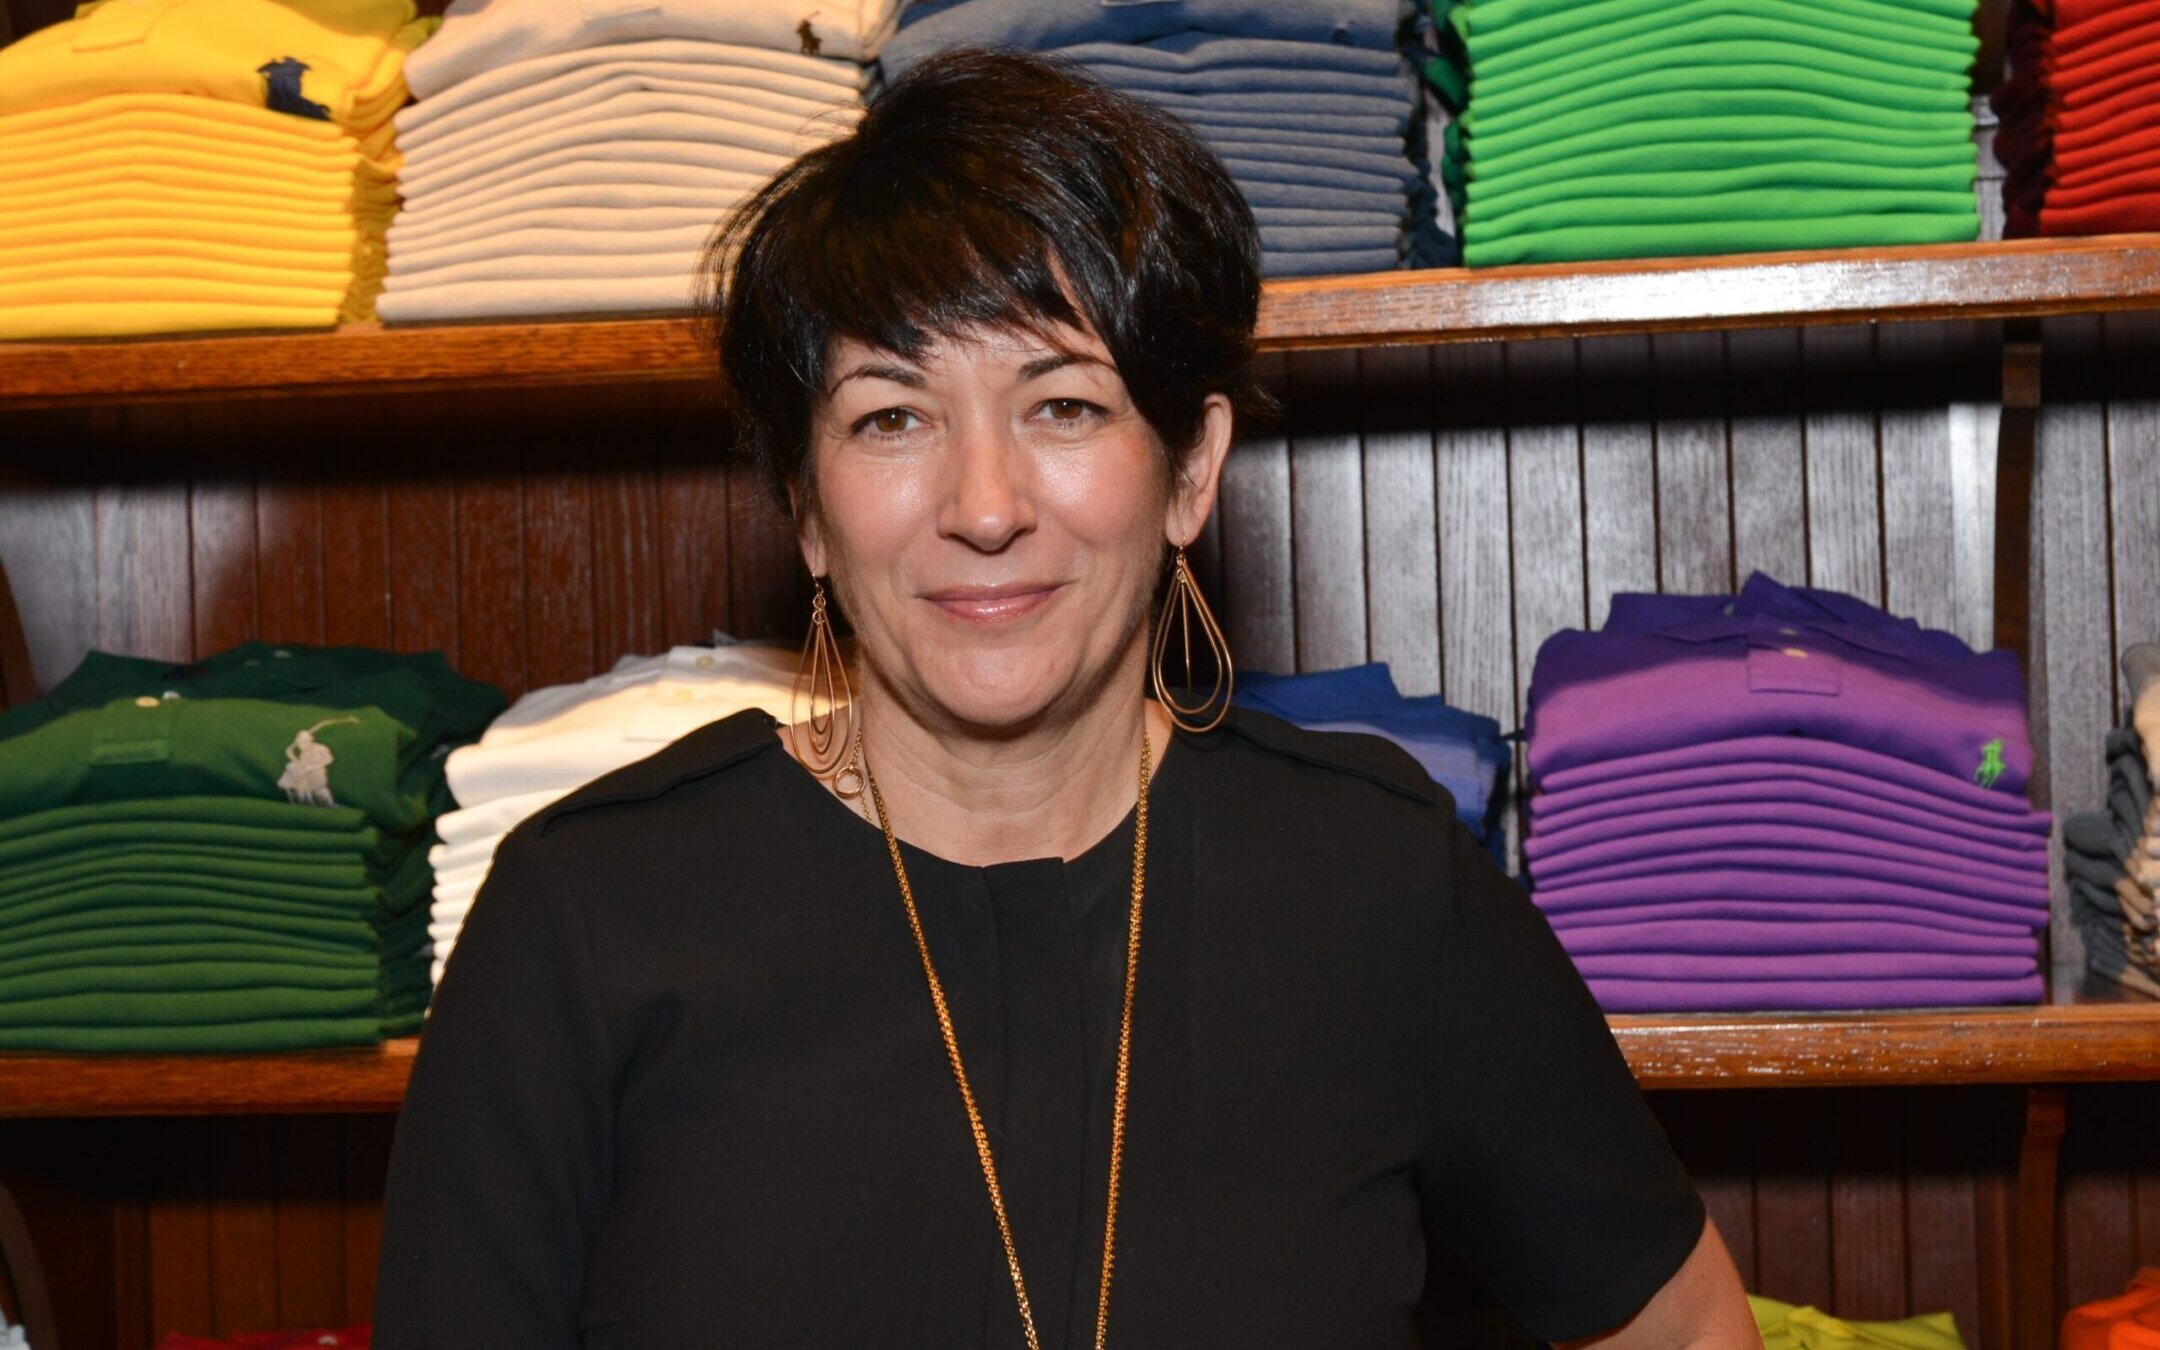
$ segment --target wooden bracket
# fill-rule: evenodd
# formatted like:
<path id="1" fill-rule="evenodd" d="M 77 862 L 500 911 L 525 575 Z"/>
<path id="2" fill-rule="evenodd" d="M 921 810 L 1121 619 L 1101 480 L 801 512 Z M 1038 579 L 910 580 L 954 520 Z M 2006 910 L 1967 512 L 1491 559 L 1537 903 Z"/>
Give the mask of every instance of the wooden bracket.
<path id="1" fill-rule="evenodd" d="M 13 1289 L 22 1322 L 33 1350 L 57 1350 L 60 1344 L 49 1291 L 23 1215 L 12 1194 L 4 1184 L 0 1184 L 0 1265 Z"/>
<path id="2" fill-rule="evenodd" d="M 2038 420 L 2041 400 L 2041 340 L 2038 320 L 2015 320 L 2005 324 L 2002 346 L 2001 408 L 1997 452 L 1994 570 L 1995 645 L 2017 652 L 2030 677 L 2032 654 L 2030 648 L 2031 528 Z"/>
<path id="3" fill-rule="evenodd" d="M 2016 1350 L 2052 1350 L 2056 1335 L 2056 1305 L 2058 1166 L 2066 1115 L 2066 1089 L 2057 1085 L 2029 1088 L 2018 1168 L 2015 1252 L 2013 1265 Z"/>

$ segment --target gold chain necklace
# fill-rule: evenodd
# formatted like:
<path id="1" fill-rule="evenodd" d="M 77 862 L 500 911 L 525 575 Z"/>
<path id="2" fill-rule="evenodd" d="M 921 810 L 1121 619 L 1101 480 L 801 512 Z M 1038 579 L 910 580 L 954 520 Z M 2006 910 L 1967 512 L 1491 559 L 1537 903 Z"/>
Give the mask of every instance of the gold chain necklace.
<path id="1" fill-rule="evenodd" d="M 930 954 L 898 843 L 875 779 L 861 755 L 859 734 L 852 759 L 860 765 L 888 848 L 945 1047 L 965 1110 L 1006 1258 L 1029 1350 L 1041 1349 L 989 1141 L 965 1069 L 947 1002 Z M 1094 1348 L 1105 1348 L 1128 1093 L 1132 1019 L 1140 941 L 1146 853 L 1151 747 L 1143 721 L 1135 819 L 1136 829 L 1127 939 L 1127 958 L 1116 1069 L 1106 1209 Z"/>

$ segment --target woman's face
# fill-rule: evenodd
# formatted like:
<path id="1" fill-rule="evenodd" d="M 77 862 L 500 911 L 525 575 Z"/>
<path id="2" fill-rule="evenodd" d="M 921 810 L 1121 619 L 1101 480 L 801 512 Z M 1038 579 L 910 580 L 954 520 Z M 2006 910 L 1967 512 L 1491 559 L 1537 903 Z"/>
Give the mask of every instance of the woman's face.
<path id="1" fill-rule="evenodd" d="M 1103 344 L 1093 334 L 1061 329 L 1050 336 L 998 331 L 939 341 L 916 363 L 847 339 L 836 344 L 823 403 L 813 420 L 810 460 L 815 504 L 801 529 L 806 560 L 814 573 L 829 576 L 865 654 L 885 686 L 923 716 L 981 729 L 1015 729 L 1084 705 L 1112 679 L 1140 639 L 1167 543 L 1189 543 L 1206 518 L 1231 428 L 1227 399 L 1211 398 L 1200 443 L 1172 478 L 1151 428 L 1137 411 Z"/>

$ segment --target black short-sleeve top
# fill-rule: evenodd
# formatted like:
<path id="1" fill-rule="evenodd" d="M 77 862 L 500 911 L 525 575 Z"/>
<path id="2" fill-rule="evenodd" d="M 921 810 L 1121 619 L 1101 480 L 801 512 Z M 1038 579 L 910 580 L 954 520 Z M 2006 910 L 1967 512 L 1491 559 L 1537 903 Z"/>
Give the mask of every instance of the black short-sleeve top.
<path id="1" fill-rule="evenodd" d="M 1023 1338 L 1002 1248 L 882 835 L 786 756 L 767 717 L 752 712 L 717 723 L 554 804 L 505 839 L 446 970 L 415 1064 L 392 1154 L 375 1318 L 382 1350 L 416 1347 L 1021 1347 Z M 1398 748 L 1372 737 L 1311 733 L 1241 710 L 1216 731 L 1166 747 L 1153 785 L 1109 1344 L 1122 1347 L 1396 1347 L 1410 1345 L 1431 1243 L 1453 1250 L 1529 1333 L 1553 1340 L 1593 1334 L 1630 1318 L 1684 1261 L 1703 1231 L 1703 1207 L 1641 1097 L 1598 1010 L 1536 909 L 1456 821 L 1450 800 Z M 1082 856 L 967 868 L 903 846 L 922 920 L 997 1162 L 1022 1267 L 1045 1349 L 1092 1343 L 1133 843 L 1131 818 Z"/>

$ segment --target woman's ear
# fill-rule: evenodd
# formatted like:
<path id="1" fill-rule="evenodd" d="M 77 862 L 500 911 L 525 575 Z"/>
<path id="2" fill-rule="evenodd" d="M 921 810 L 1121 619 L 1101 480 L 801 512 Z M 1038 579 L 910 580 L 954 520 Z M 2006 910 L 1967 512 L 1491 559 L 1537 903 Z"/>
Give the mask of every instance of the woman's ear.
<path id="1" fill-rule="evenodd" d="M 1167 541 L 1174 546 L 1188 546 L 1202 531 L 1211 513 L 1234 432 L 1234 416 L 1228 396 L 1218 393 L 1207 396 L 1199 438 L 1186 454 L 1179 467 L 1166 513 L 1165 530 Z"/>
<path id="2" fill-rule="evenodd" d="M 809 505 L 808 498 L 798 483 L 790 483 L 787 490 L 789 513 L 795 523 L 798 546 L 812 577 L 823 577 L 829 575 L 827 553 L 816 513 Z"/>

